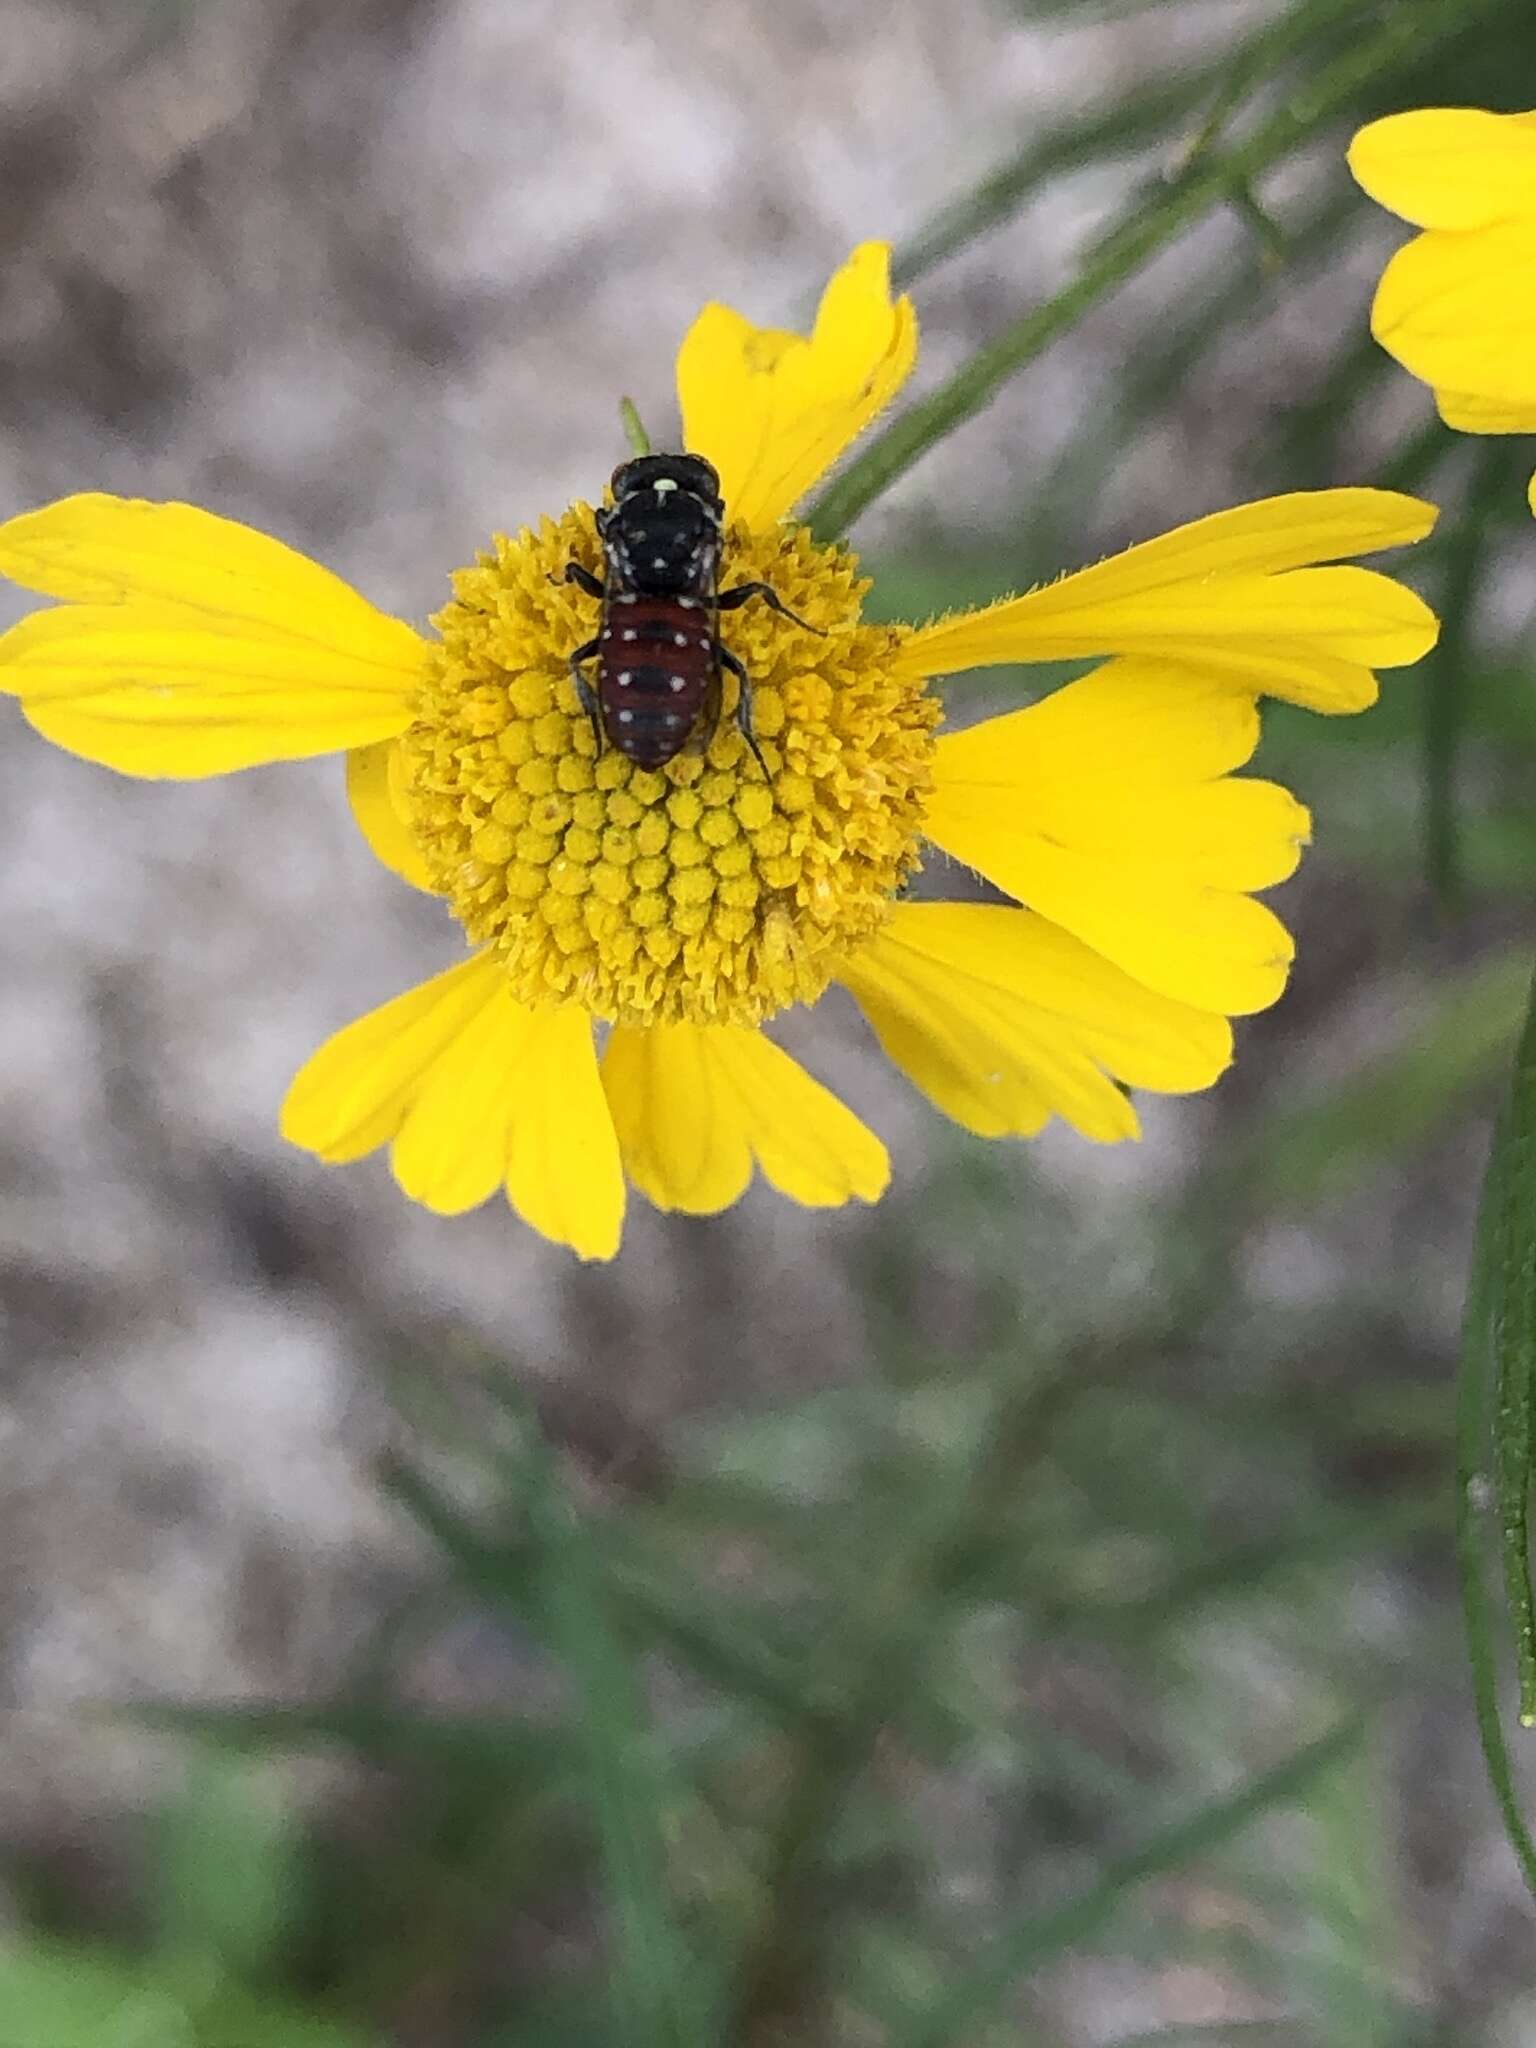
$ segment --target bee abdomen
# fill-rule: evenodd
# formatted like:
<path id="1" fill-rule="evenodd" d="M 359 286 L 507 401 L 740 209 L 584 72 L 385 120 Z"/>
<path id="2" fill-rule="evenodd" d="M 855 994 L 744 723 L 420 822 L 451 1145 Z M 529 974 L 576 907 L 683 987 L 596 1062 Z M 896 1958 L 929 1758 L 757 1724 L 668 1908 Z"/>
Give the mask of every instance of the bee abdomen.
<path id="1" fill-rule="evenodd" d="M 643 767 L 659 767 L 681 750 L 697 721 L 717 668 L 708 612 L 702 605 L 627 596 L 610 602 L 600 639 L 598 684 L 604 731 L 609 741 L 623 754 Z"/>

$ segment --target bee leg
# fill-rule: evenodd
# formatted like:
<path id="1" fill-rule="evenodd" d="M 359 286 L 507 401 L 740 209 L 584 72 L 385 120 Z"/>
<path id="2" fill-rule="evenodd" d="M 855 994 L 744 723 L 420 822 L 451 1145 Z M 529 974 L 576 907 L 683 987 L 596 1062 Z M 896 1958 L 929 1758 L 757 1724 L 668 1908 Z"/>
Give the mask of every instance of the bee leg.
<path id="1" fill-rule="evenodd" d="M 735 586 L 728 591 L 717 594 L 714 602 L 716 611 L 725 611 L 738 609 L 753 597 L 760 597 L 772 611 L 820 637 L 826 637 L 824 631 L 809 624 L 786 606 L 775 591 L 766 582 L 754 581 Z"/>
<path id="2" fill-rule="evenodd" d="M 723 691 L 720 670 L 717 666 L 707 688 L 692 750 L 706 755 L 717 733 L 721 716 Z"/>
<path id="3" fill-rule="evenodd" d="M 598 755 L 604 751 L 604 738 L 598 699 L 582 671 L 582 665 L 599 655 L 600 639 L 595 637 L 575 650 L 568 658 L 568 667 L 581 708 L 588 717 L 591 724 Z M 580 565 L 570 564 L 567 570 L 576 569 Z"/>
<path id="4" fill-rule="evenodd" d="M 588 596 L 601 600 L 605 595 L 604 585 L 598 577 L 575 560 L 566 564 L 562 581 L 574 584 Z"/>
<path id="5" fill-rule="evenodd" d="M 714 650 L 718 664 L 738 679 L 738 698 L 735 713 L 737 726 L 756 760 L 766 783 L 772 781 L 753 729 L 751 706 L 750 680 L 744 663 L 716 640 Z"/>

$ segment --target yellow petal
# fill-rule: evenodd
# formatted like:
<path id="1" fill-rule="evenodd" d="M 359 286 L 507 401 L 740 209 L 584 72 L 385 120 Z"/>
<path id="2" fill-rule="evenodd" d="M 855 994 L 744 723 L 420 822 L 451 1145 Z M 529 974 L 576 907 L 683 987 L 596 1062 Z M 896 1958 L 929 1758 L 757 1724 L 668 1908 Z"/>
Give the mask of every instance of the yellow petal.
<path id="1" fill-rule="evenodd" d="M 283 1137 L 331 1163 L 354 1160 L 393 1140 L 392 1166 L 403 1191 L 438 1213 L 458 1213 L 479 1204 L 503 1184 L 514 1209 L 537 1230 L 588 1258 L 610 1258 L 619 1245 L 624 1199 L 617 1144 L 599 1082 L 589 1019 L 574 1007 L 533 1011 L 512 1001 L 500 961 L 485 953 L 396 998 L 344 1028 L 317 1051 L 296 1076 L 282 1108 Z"/>
<path id="2" fill-rule="evenodd" d="M 707 457 L 718 468 L 729 516 L 761 529 L 782 518 L 889 402 L 908 377 L 916 358 L 917 324 L 909 298 L 890 299 L 888 247 L 866 242 L 827 284 L 810 338 L 755 327 L 738 313 L 714 302 L 704 308 L 683 340 L 677 362 L 677 384 L 686 448 Z"/>
<path id="3" fill-rule="evenodd" d="M 430 893 L 435 889 L 427 863 L 409 823 L 408 797 L 403 784 L 403 757 L 400 748 L 391 740 L 349 750 L 346 765 L 347 793 L 355 821 L 362 836 L 381 863 L 412 886 Z"/>
<path id="4" fill-rule="evenodd" d="M 342 645 L 325 654 L 259 625 L 236 622 L 226 628 L 182 610 L 147 602 L 117 606 L 69 605 L 32 614 L 0 637 L 0 694 L 17 695 L 30 722 L 45 737 L 72 752 L 130 775 L 177 778 L 207 776 L 269 762 L 332 752 L 398 733 L 409 721 L 422 644 L 411 670 L 386 671 Z"/>
<path id="5" fill-rule="evenodd" d="M 0 692 L 17 696 L 35 727 L 62 746 L 133 775 L 193 776 L 346 748 L 397 733 L 407 723 L 426 648 L 409 626 L 380 612 L 329 572 L 268 537 L 194 508 L 85 494 L 0 524 L 0 573 L 68 603 L 24 620 L 0 639 Z"/>
<path id="6" fill-rule="evenodd" d="M 69 497 L 0 524 L 0 575 L 50 597 L 91 605 L 158 599 L 225 621 L 238 619 L 280 627 L 325 649 L 336 643 L 375 647 L 381 660 L 411 661 L 417 637 L 409 626 L 382 613 L 337 576 L 281 542 L 243 524 L 186 504 L 155 502 L 90 493 Z"/>
<path id="7" fill-rule="evenodd" d="M 1219 777 L 1249 761 L 1260 740 L 1261 718 L 1251 694 L 1228 687 L 1214 673 L 1194 673 L 1185 684 L 1183 667 L 1147 658 L 1122 657 L 1023 708 L 938 738 L 934 774 L 937 782 L 982 784 L 1014 790 L 1019 809 L 1061 789 L 1071 800 L 1088 788 L 1186 785 Z"/>
<path id="8" fill-rule="evenodd" d="M 1220 647 L 1212 645 L 1179 654 L 1178 667 L 1191 680 L 1221 678 L 1244 693 L 1269 694 L 1321 715 L 1352 715 L 1371 707 L 1380 695 L 1379 685 L 1372 667 L 1283 639 L 1271 644 L 1249 641 Z"/>
<path id="9" fill-rule="evenodd" d="M 482 1000 L 448 1044 L 436 1052 L 430 1064 L 420 1069 L 392 1142 L 391 1167 L 398 1185 L 412 1199 L 439 1214 L 461 1214 L 485 1202 L 503 1183 L 513 1125 L 536 1107 L 546 1088 L 545 1079 L 524 1055 L 530 1013 L 512 1001 L 494 956 L 476 979 Z"/>
<path id="10" fill-rule="evenodd" d="M 524 1221 L 553 1241 L 567 1244 L 586 1260 L 610 1259 L 619 1249 L 625 1205 L 625 1192 L 618 1138 L 599 1072 L 589 1016 L 573 1004 L 532 1010 L 518 1052 L 519 1111 L 510 1128 L 505 1187 L 510 1203 Z"/>
<path id="11" fill-rule="evenodd" d="M 1472 108 L 1428 108 L 1397 114 L 1375 121 L 1357 133 L 1347 155 L 1355 179 L 1371 197 L 1397 215 L 1425 229 L 1471 230 L 1522 212 L 1536 212 L 1536 115 L 1498 115 Z"/>
<path id="12" fill-rule="evenodd" d="M 1220 778 L 1250 754 L 1258 733 L 1252 701 L 1219 678 L 1142 658 L 1121 658 L 1029 708 L 940 740 L 925 831 L 936 844 L 1089 945 L 1150 989 L 1200 1009 L 1234 1015 L 1265 1007 L 1281 993 L 1293 948 L 1283 925 L 1245 893 L 1292 873 L 1310 828 L 1305 809 L 1276 784 Z"/>
<path id="13" fill-rule="evenodd" d="M 1536 227 L 1536 215 L 1500 222 L 1470 233 L 1425 232 L 1396 253 L 1386 267 L 1373 302 L 1371 324 L 1376 340 L 1417 377 L 1436 387 L 1524 408 L 1536 403 Z"/>
<path id="14" fill-rule="evenodd" d="M 395 1136 L 425 1077 L 486 1005 L 505 992 L 505 977 L 491 954 L 483 954 L 463 962 L 363 1016 L 326 1041 L 294 1078 L 282 1107 L 279 1127 L 284 1138 L 332 1164 L 350 1162 L 366 1155 Z"/>
<path id="15" fill-rule="evenodd" d="M 921 629 L 903 642 L 896 663 L 903 676 L 929 676 L 998 663 L 1141 653 L 1178 657 L 1201 666 L 1215 666 L 1245 685 L 1324 710 L 1357 710 L 1375 694 L 1369 668 L 1416 661 L 1433 643 L 1438 629 L 1432 613 L 1415 594 L 1376 572 L 1350 567 L 1304 566 L 1421 537 L 1434 522 L 1434 508 L 1399 494 L 1361 489 L 1293 494 L 1210 516 L 1040 589 Z"/>
<path id="16" fill-rule="evenodd" d="M 744 1192 L 752 1176 L 752 1154 L 728 1119 L 722 1119 L 710 1096 L 711 1067 L 707 1062 L 702 1029 L 683 1024 L 645 1029 L 617 1026 L 611 1032 L 602 1058 L 602 1076 L 614 1119 L 626 1172 L 633 1183 L 660 1208 L 698 1214 L 715 1213 L 732 1205 Z"/>
<path id="17" fill-rule="evenodd" d="M 863 1007 L 886 1053 L 941 1110 L 981 1136 L 1032 1135 L 1056 1114 L 1090 1139 L 1108 1142 L 1139 1135 L 1135 1112 L 1115 1082 L 1177 1094 L 1209 1087 L 1231 1061 L 1231 1030 L 1226 1020 L 1153 994 L 1053 924 L 1026 911 L 988 905 L 897 905 L 889 923 L 840 975 Z"/>
<path id="18" fill-rule="evenodd" d="M 1536 397 L 1520 402 L 1497 400 L 1471 394 L 1453 393 L 1437 389 L 1434 394 L 1437 408 L 1444 423 L 1455 430 L 1477 434 L 1536 433 Z"/>
<path id="19" fill-rule="evenodd" d="M 852 1199 L 877 1200 L 888 1182 L 889 1162 L 884 1146 L 852 1113 L 761 1032 L 750 1028 L 679 1023 L 641 1029 L 619 1026 L 611 1032 L 601 1069 L 627 1171 L 635 1184 L 658 1208 L 699 1214 L 719 1212 L 739 1198 L 750 1180 L 754 1158 L 768 1182 L 783 1194 L 807 1207 L 837 1206 Z"/>

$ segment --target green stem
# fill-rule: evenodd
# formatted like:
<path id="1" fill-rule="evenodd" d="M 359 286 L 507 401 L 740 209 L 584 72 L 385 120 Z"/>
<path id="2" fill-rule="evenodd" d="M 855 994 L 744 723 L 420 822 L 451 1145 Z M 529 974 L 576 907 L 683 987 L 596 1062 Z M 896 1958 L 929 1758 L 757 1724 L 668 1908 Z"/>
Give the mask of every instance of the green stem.
<path id="1" fill-rule="evenodd" d="M 1488 1510 L 1497 1496 L 1506 1578 L 1513 1604 L 1522 1716 L 1529 1710 L 1528 1688 L 1533 1670 L 1528 1536 L 1530 1384 L 1528 1356 L 1511 1362 L 1509 1352 L 1535 1349 L 1530 1322 L 1536 1219 L 1520 1199 L 1536 1124 L 1536 994 L 1534 989 L 1510 1096 L 1496 1133 L 1477 1223 L 1457 1403 L 1457 1557 L 1476 1713 L 1486 1767 L 1509 1842 L 1531 1893 L 1536 1897 L 1536 1846 L 1523 1815 L 1501 1716 L 1492 1604 L 1486 1580 L 1485 1531 Z M 1492 1432 L 1497 1484 L 1492 1486 L 1487 1467 Z"/>
<path id="2" fill-rule="evenodd" d="M 1203 124 L 1179 168 L 1182 175 L 1193 171 L 1211 154 L 1227 124 L 1254 86 L 1274 79 L 1281 64 L 1305 46 L 1338 17 L 1358 12 L 1358 0 L 1300 0 L 1300 4 L 1261 30 L 1238 49 L 1226 71 L 1219 90 Z"/>
<path id="3" fill-rule="evenodd" d="M 1533 1379 L 1536 1375 L 1536 1002 L 1534 998 L 1517 1053 L 1509 1100 L 1498 1135 L 1491 1193 L 1494 1266 L 1489 1325 L 1494 1361 L 1496 1464 L 1506 1586 L 1514 1632 L 1521 1721 L 1528 1726 L 1536 1721 L 1536 1596 L 1533 1592 L 1530 1553 L 1530 1505 L 1533 1441 Z"/>
<path id="4" fill-rule="evenodd" d="M 1089 112 L 1071 126 L 1036 138 L 1000 164 L 967 193 L 943 206 L 892 258 L 892 284 L 904 290 L 955 253 L 1020 213 L 1048 177 L 1150 147 L 1184 118 L 1197 103 L 1214 73 L 1206 71 L 1180 77 L 1150 89 L 1128 107 L 1122 103 Z"/>
<path id="5" fill-rule="evenodd" d="M 1255 84 L 1273 81 L 1281 64 L 1336 18 L 1357 12 L 1359 0 L 1299 0 L 1299 4 L 1240 44 L 1198 68 L 1184 68 L 1129 97 L 1085 111 L 1068 124 L 1033 137 L 963 196 L 945 205 L 892 259 L 892 283 L 899 290 L 1022 210 L 1047 177 L 1149 150 L 1210 97 L 1206 114 L 1192 142 L 1180 151 L 1174 168 L 1180 182 L 1206 162 L 1227 123 Z M 1235 205 L 1254 204 L 1251 195 L 1233 194 Z M 1265 220 L 1260 237 L 1267 243 L 1275 231 Z"/>
<path id="6" fill-rule="evenodd" d="M 653 453 L 653 445 L 633 400 L 626 396 L 619 400 L 619 409 L 621 422 L 625 436 L 636 457 L 644 457 Z"/>
<path id="7" fill-rule="evenodd" d="M 982 410 L 1011 377 L 1187 228 L 1279 160 L 1371 83 L 1382 70 L 1411 53 L 1421 59 L 1429 45 L 1450 35 L 1493 4 L 1493 0 L 1427 0 L 1420 6 L 1397 5 L 1386 23 L 1327 68 L 1311 87 L 1288 101 L 1249 138 L 1215 163 L 1180 182 L 1159 204 L 1139 209 L 1086 258 L 1076 278 L 1047 302 L 1033 309 L 978 352 L 934 392 L 882 430 L 809 508 L 806 520 L 820 537 L 836 538 L 930 448 Z"/>
<path id="8" fill-rule="evenodd" d="M 1086 408 L 1085 422 L 1044 480 L 1037 500 L 1045 506 L 1090 503 L 1141 421 L 1154 416 L 1197 372 L 1209 347 L 1235 325 L 1253 321 L 1260 288 L 1249 263 L 1234 270 L 1226 261 L 1208 268 L 1184 293 L 1181 307 L 1165 326 L 1159 350 L 1129 364 L 1117 388 L 1106 391 Z M 1314 272 L 1327 257 L 1351 208 L 1344 194 L 1333 194 L 1293 230 L 1285 258 L 1285 282 L 1292 287 Z"/>

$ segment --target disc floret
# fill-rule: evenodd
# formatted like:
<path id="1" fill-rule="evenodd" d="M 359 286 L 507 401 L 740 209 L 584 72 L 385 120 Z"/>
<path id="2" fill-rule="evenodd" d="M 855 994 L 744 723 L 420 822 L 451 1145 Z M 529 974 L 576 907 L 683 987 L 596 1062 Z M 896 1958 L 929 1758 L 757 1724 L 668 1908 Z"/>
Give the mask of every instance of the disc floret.
<path id="1" fill-rule="evenodd" d="M 736 681 L 724 677 L 718 729 L 654 771 L 599 745 L 567 669 L 567 655 L 593 632 L 593 604 L 562 581 L 567 562 L 601 568 L 592 508 L 578 503 L 560 519 L 504 538 L 454 577 L 454 600 L 433 619 L 440 636 L 401 755 L 411 822 L 431 877 L 474 943 L 497 949 L 520 1001 L 580 1003 L 600 1019 L 635 1024 L 681 1021 L 751 1024 L 822 993 L 840 960 L 880 927 L 900 886 L 916 868 L 939 706 L 921 683 L 894 679 L 892 657 L 905 629 L 863 622 L 859 612 L 868 585 L 847 550 L 818 546 L 802 528 L 729 532 L 722 582 L 766 581 L 805 625 L 755 604 L 730 616 L 729 643 L 751 675 L 751 717 L 768 780 L 736 725 Z"/>

